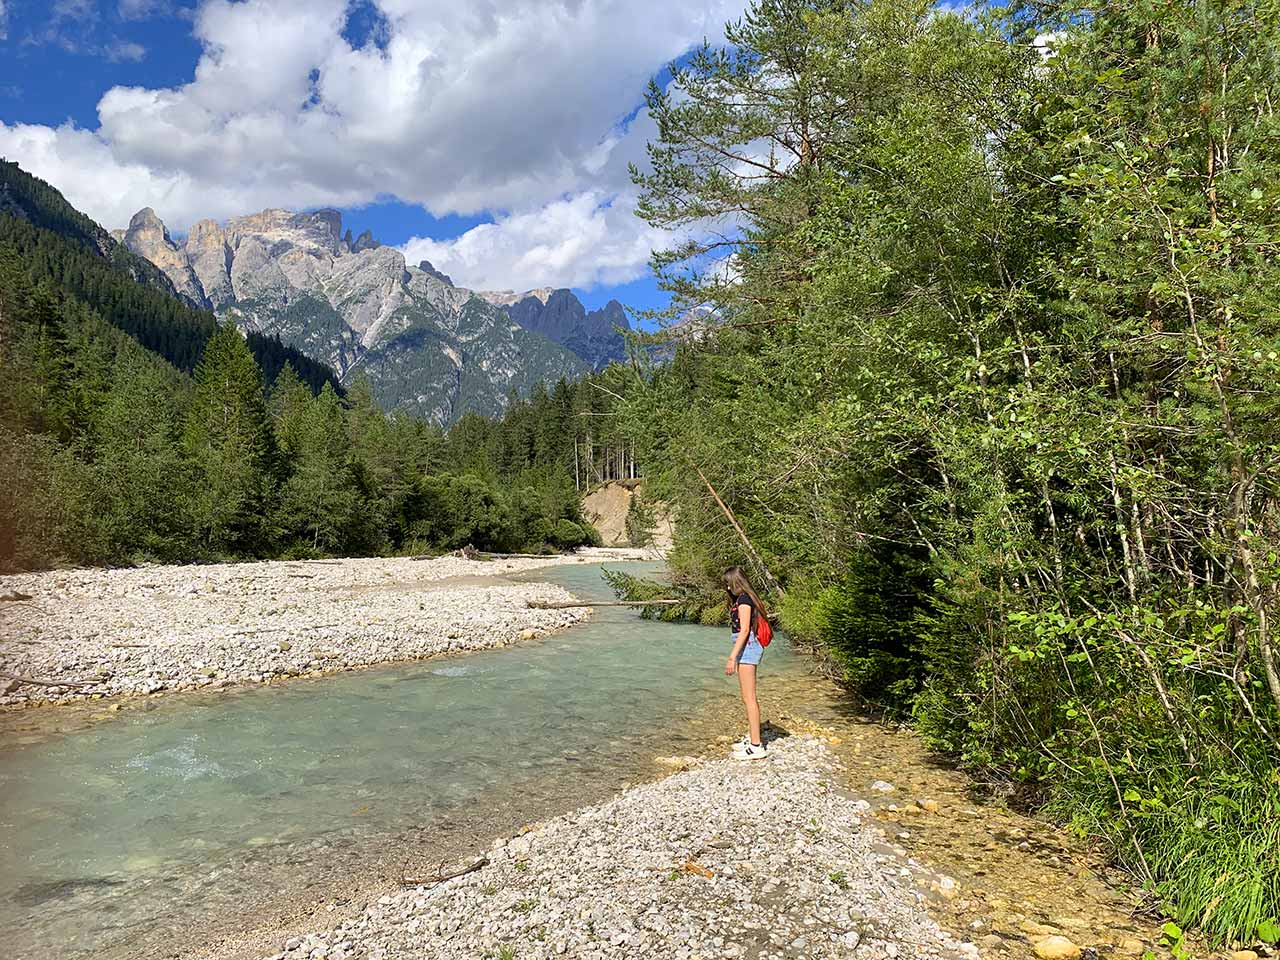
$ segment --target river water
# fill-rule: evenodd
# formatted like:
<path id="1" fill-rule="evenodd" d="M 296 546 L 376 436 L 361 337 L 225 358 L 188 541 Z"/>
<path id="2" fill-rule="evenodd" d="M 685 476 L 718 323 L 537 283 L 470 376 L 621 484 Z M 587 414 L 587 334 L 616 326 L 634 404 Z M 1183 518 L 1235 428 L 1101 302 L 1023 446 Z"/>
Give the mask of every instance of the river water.
<path id="1" fill-rule="evenodd" d="M 4 719 L 0 768 L 0 947 L 9 957 L 139 957 L 182 953 L 176 945 L 281 915 L 281 904 L 329 896 L 349 878 L 399 859 L 421 866 L 423 854 L 468 850 L 519 825 L 605 796 L 629 780 L 654 775 L 653 756 L 698 750 L 731 709 L 736 682 L 722 673 L 728 630 L 644 621 L 629 608 L 599 608 L 591 620 L 544 640 L 516 647 L 270 686 L 150 700 L 103 719 L 100 706 L 64 707 Z M 809 667 L 780 637 L 765 657 L 762 692 L 805 685 Z M 610 598 L 596 565 L 547 567 L 526 577 L 557 582 L 584 599 Z M 644 575 L 656 567 L 626 562 L 609 566 Z"/>

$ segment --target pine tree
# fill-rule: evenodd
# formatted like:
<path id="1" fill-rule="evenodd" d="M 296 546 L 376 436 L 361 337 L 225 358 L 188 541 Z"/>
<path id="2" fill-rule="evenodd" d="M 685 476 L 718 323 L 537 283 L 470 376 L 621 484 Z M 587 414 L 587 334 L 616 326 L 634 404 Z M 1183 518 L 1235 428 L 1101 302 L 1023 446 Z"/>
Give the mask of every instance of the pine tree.
<path id="1" fill-rule="evenodd" d="M 301 443 L 300 431 L 305 413 L 313 397 L 312 393 L 298 375 L 291 364 L 286 363 L 273 384 L 268 402 L 268 407 L 275 444 L 280 455 L 280 466 L 285 480 L 292 467 L 292 460 Z"/>
<path id="2" fill-rule="evenodd" d="M 72 356 L 62 318 L 63 306 L 48 286 L 42 285 L 33 292 L 29 308 L 29 335 L 33 338 L 34 352 L 32 371 L 37 429 L 54 435 L 65 441 L 71 439 L 73 433 L 74 411 Z"/>
<path id="3" fill-rule="evenodd" d="M 190 509 L 198 538 L 209 551 L 252 555 L 263 548 L 264 520 L 269 499 L 273 446 L 264 399 L 261 373 L 241 334 L 232 324 L 225 324 L 210 338 L 195 372 L 195 391 L 182 438 L 194 464 L 196 484 Z"/>
<path id="4" fill-rule="evenodd" d="M 313 552 L 342 551 L 351 537 L 361 502 L 351 467 L 350 444 L 339 399 L 327 384 L 318 396 L 310 399 L 295 415 L 297 421 L 291 424 L 289 450 L 292 472 L 281 493 L 278 511 L 279 523 L 289 537 Z"/>
<path id="5" fill-rule="evenodd" d="M 144 357 L 126 357 L 116 364 L 111 390 L 98 418 L 94 446 L 99 509 L 116 562 L 126 562 L 139 556 L 169 562 L 188 558 L 193 524 L 188 513 L 194 500 L 192 466 L 181 445 L 182 423 L 174 381 Z"/>

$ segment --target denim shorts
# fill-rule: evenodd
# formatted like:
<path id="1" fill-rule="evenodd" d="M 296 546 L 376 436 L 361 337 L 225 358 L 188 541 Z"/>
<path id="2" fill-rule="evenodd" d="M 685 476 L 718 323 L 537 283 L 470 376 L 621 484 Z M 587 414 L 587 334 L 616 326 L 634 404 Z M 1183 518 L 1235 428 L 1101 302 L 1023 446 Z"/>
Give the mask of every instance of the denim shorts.
<path id="1" fill-rule="evenodd" d="M 749 635 L 748 640 L 737 660 L 738 664 L 753 665 L 758 665 L 762 658 L 764 651 L 764 647 L 759 643 L 754 632 Z"/>

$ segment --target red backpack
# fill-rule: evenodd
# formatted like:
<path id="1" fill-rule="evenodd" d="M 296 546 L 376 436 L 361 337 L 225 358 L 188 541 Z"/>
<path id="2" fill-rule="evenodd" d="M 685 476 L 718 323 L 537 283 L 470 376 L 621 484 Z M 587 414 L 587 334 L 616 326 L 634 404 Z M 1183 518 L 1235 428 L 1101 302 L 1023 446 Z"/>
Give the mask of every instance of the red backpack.
<path id="1" fill-rule="evenodd" d="M 772 629 L 767 618 L 763 614 L 758 611 L 753 611 L 756 618 L 756 638 L 762 647 L 768 647 L 772 638 Z"/>

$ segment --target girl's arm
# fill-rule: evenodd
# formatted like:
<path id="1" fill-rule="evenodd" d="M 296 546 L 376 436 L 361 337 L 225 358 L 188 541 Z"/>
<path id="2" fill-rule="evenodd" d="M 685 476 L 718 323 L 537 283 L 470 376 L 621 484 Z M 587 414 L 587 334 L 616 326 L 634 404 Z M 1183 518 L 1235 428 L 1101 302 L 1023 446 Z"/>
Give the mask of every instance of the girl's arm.
<path id="1" fill-rule="evenodd" d="M 740 626 L 739 632 L 726 665 L 725 671 L 726 675 L 732 675 L 736 670 L 738 658 L 744 649 L 750 634 L 753 609 L 750 604 L 739 604 L 738 609 L 738 615 Z"/>

